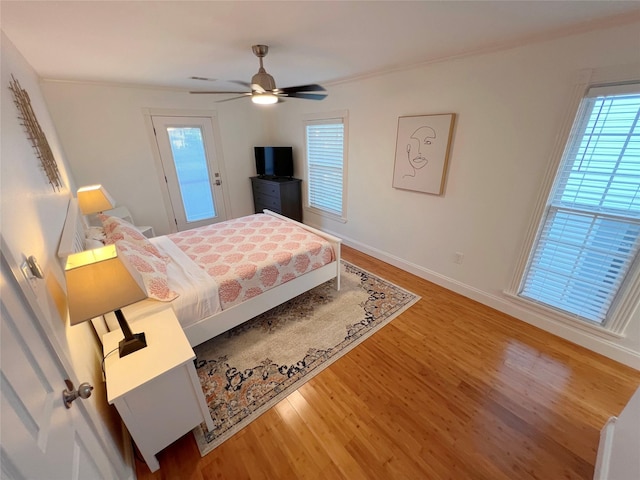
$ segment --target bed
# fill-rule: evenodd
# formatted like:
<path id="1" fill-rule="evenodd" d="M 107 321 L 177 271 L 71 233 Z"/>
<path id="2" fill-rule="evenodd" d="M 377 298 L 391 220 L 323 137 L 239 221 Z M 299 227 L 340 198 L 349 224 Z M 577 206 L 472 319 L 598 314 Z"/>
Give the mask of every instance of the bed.
<path id="1" fill-rule="evenodd" d="M 144 247 L 159 258 L 165 259 L 168 283 L 157 290 L 165 301 L 147 299 L 122 309 L 134 331 L 136 319 L 171 305 L 175 312 L 191 345 L 195 346 L 323 283 L 335 278 L 335 288 L 340 289 L 340 239 L 265 209 L 262 213 L 190 230 L 148 239 L 152 247 L 145 243 Z M 72 199 L 69 205 L 58 252 L 59 257 L 63 258 L 72 253 L 98 246 L 88 235 L 90 228 L 85 218 L 79 211 L 76 199 Z M 114 314 L 107 314 L 92 321 L 99 336 L 118 327 Z M 135 258 L 141 248 L 125 241 L 117 243 L 120 252 L 137 249 L 130 258 Z M 251 258 L 251 262 L 238 261 L 243 257 Z M 110 225 L 105 222 L 105 231 Z"/>

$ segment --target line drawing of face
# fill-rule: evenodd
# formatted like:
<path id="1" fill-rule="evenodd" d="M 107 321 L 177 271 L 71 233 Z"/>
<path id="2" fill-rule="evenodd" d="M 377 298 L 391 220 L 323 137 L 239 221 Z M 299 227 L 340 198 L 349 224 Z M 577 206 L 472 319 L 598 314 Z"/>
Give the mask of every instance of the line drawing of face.
<path id="1" fill-rule="evenodd" d="M 407 174 L 402 177 L 408 176 L 415 177 L 418 170 L 427 165 L 428 161 L 427 157 L 425 155 L 428 149 L 423 146 L 428 146 L 432 144 L 432 139 L 436 139 L 436 133 L 431 127 L 423 126 L 415 130 L 409 138 L 410 140 L 406 147 L 407 159 L 413 170 L 413 174 Z"/>

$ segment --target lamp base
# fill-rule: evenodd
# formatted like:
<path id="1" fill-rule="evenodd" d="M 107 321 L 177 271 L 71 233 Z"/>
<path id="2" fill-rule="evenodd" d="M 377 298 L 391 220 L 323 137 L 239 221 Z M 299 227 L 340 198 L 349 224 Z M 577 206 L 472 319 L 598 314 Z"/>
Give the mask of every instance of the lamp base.
<path id="1" fill-rule="evenodd" d="M 119 342 L 119 357 L 121 358 L 129 354 L 139 350 L 147 346 L 146 340 L 144 332 L 132 334 L 132 338 L 128 339 L 124 339 Z"/>

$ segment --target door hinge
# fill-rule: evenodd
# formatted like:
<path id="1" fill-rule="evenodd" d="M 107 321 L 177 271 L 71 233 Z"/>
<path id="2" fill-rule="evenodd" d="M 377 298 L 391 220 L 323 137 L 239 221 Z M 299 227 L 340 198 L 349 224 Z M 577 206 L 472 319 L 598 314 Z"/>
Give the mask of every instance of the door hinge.
<path id="1" fill-rule="evenodd" d="M 165 179 L 165 181 L 168 185 L 168 181 L 166 175 L 164 177 Z"/>
<path id="2" fill-rule="evenodd" d="M 178 223 L 176 218 L 174 218 L 174 221 L 176 225 L 177 228 L 178 224 Z"/>

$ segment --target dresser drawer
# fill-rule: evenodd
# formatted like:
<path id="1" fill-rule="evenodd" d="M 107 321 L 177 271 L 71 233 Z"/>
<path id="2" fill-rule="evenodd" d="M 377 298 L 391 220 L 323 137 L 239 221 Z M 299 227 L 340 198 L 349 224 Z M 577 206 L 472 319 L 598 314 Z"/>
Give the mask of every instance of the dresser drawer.
<path id="1" fill-rule="evenodd" d="M 279 196 L 270 196 L 265 194 L 259 193 L 254 193 L 254 201 L 256 210 L 261 212 L 265 208 L 279 212 L 281 207 L 281 200 Z"/>
<path id="2" fill-rule="evenodd" d="M 292 178 L 268 178 L 251 177 L 255 213 L 261 213 L 265 208 L 298 221 L 302 221 L 301 180 Z"/>
<path id="3" fill-rule="evenodd" d="M 280 197 L 280 189 L 279 185 L 272 182 L 254 181 L 253 186 L 254 194 L 259 195 Z"/>

